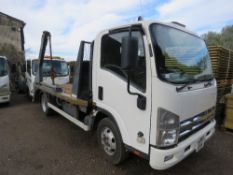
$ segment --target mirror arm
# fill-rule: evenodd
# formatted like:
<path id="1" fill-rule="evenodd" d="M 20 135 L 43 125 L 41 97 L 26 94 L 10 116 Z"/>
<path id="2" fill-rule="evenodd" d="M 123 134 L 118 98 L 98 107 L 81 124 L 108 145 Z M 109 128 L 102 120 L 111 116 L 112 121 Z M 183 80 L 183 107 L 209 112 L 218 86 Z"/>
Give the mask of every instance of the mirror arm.
<path id="1" fill-rule="evenodd" d="M 146 108 L 146 97 L 138 93 L 132 92 L 130 90 L 130 79 L 128 74 L 127 79 L 127 90 L 130 95 L 137 95 L 138 96 L 137 99 L 137 107 L 142 110 L 145 110 Z"/>
<path id="2" fill-rule="evenodd" d="M 141 94 L 133 92 L 131 92 L 130 87 L 130 79 L 129 75 L 125 74 L 127 78 L 127 90 L 130 95 L 136 95 L 141 96 Z"/>

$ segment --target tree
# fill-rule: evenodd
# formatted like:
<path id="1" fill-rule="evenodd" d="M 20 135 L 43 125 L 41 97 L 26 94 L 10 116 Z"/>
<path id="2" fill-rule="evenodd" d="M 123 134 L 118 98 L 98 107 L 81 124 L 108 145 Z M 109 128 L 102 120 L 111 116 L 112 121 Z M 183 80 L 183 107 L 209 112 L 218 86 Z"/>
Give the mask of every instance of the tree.
<path id="1" fill-rule="evenodd" d="M 220 45 L 227 49 L 233 50 L 233 25 L 229 26 L 227 26 L 222 29 L 220 33 L 210 31 L 206 34 L 203 34 L 202 37 L 207 43 L 207 45 L 211 46 Z"/>
<path id="2" fill-rule="evenodd" d="M 223 28 L 222 30 L 221 37 L 221 43 L 223 47 L 228 49 L 233 50 L 233 24 L 232 26 L 228 26 Z"/>

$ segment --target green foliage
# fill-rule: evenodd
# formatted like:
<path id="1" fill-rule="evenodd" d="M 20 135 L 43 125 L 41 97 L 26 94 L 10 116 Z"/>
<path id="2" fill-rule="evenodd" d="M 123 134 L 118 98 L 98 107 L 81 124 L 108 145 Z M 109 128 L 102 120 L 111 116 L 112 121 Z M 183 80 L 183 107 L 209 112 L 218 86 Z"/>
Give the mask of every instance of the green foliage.
<path id="1" fill-rule="evenodd" d="M 233 50 L 233 24 L 232 26 L 228 26 L 224 28 L 223 28 L 222 32 L 221 41 L 223 47 L 226 48 Z"/>
<path id="2" fill-rule="evenodd" d="M 211 31 L 206 34 L 203 34 L 202 36 L 205 41 L 206 41 L 209 46 L 213 46 L 218 45 L 222 46 L 227 49 L 233 50 L 233 25 L 229 26 L 224 27 L 220 33 L 214 32 Z"/>
<path id="3" fill-rule="evenodd" d="M 198 74 L 202 72 L 200 68 L 203 63 L 201 63 L 205 60 L 201 60 L 198 64 L 198 66 L 194 65 L 195 66 L 188 66 L 182 63 L 178 62 L 178 60 L 176 58 L 170 57 L 166 54 L 165 55 L 165 64 L 167 68 L 172 69 L 179 71 L 184 72 L 187 74 L 191 75 L 195 75 Z"/>

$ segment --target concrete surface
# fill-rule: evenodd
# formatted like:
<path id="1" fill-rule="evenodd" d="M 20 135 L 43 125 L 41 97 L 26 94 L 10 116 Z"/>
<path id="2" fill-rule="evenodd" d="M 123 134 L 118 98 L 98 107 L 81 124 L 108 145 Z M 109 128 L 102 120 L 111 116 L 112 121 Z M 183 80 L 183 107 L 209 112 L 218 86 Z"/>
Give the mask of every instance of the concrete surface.
<path id="1" fill-rule="evenodd" d="M 0 175 L 77 175 L 113 175 L 141 175 L 145 174 L 150 175 L 156 174 L 157 175 L 187 175 L 191 174 L 206 175 L 220 175 L 218 174 L 228 175 L 233 174 L 233 134 L 217 131 L 214 137 L 206 143 L 205 147 L 198 153 L 193 154 L 174 167 L 164 171 L 156 171 L 150 168 L 148 161 L 132 156 L 120 166 L 113 166 L 102 156 L 98 147 L 95 133 L 86 133 L 68 121 L 57 115 L 48 119 L 42 112 L 39 104 L 32 103 L 23 95 L 14 95 L 10 106 L 0 105 Z"/>

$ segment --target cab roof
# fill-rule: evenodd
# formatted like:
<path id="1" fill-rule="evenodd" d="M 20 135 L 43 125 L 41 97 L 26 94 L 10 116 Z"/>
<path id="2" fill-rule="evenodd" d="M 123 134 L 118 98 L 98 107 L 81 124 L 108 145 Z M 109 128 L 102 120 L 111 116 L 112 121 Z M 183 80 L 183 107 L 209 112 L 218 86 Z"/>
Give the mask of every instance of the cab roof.
<path id="1" fill-rule="evenodd" d="M 112 28 L 107 30 L 107 31 L 115 30 L 123 28 L 125 28 L 129 27 L 133 25 L 141 25 L 145 28 L 147 28 L 152 24 L 159 24 L 163 25 L 177 29 L 178 29 L 185 32 L 198 37 L 200 38 L 200 36 L 196 33 L 195 33 L 192 31 L 188 29 L 187 29 L 185 25 L 175 21 L 171 22 L 164 22 L 153 20 L 140 20 L 142 21 L 138 21 L 124 25 L 115 27 Z M 106 32 L 106 30 L 104 31 L 102 32 Z"/>

